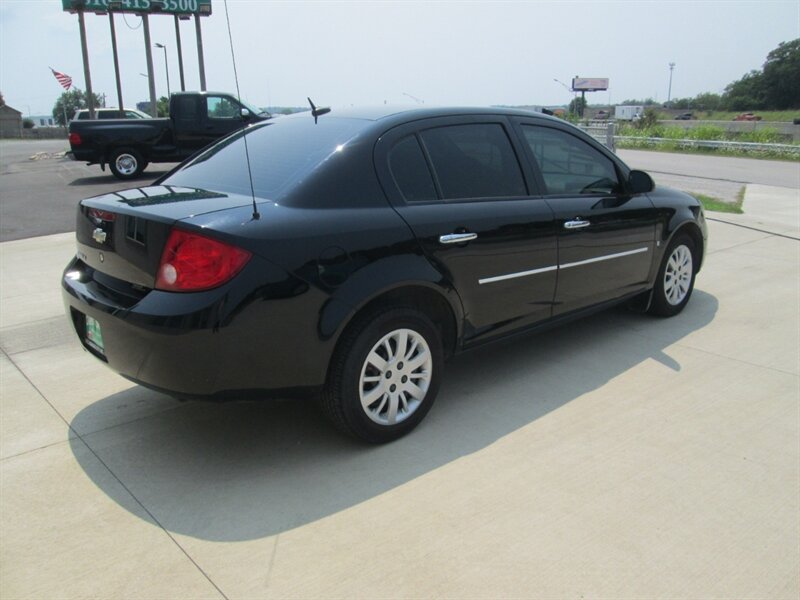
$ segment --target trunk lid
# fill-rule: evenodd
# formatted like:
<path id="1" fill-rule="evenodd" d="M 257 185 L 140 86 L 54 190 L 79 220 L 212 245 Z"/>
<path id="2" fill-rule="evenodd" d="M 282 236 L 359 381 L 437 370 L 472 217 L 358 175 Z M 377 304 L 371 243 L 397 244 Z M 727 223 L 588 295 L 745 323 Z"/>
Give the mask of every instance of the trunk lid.
<path id="1" fill-rule="evenodd" d="M 95 270 L 137 286 L 153 288 L 162 253 L 172 226 L 182 220 L 209 213 L 248 205 L 253 202 L 250 197 L 201 189 L 162 185 L 129 189 L 86 199 L 79 204 L 76 227 L 78 257 Z"/>

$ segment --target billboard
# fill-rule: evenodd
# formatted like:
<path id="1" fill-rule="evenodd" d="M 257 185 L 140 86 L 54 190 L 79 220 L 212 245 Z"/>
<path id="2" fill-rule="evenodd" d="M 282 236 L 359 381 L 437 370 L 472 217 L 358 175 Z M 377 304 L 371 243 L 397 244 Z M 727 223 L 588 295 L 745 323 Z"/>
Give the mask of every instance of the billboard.
<path id="1" fill-rule="evenodd" d="M 609 85 L 609 78 L 583 78 L 575 77 L 572 81 L 572 91 L 596 91 L 607 90 Z"/>
<path id="2" fill-rule="evenodd" d="M 80 10 L 91 12 L 106 12 L 110 10 L 114 12 L 122 12 L 143 14 L 206 15 L 211 15 L 211 0 L 62 0 L 62 7 L 64 11 L 73 12 Z"/>

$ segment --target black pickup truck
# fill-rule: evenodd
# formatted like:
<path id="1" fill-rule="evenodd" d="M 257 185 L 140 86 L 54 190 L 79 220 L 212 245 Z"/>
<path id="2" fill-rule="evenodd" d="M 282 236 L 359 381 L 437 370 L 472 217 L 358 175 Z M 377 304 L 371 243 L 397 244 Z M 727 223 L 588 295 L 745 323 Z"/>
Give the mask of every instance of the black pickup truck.
<path id="1" fill-rule="evenodd" d="M 219 138 L 248 124 L 269 119 L 270 115 L 239 101 L 230 94 L 214 92 L 182 92 L 172 94 L 170 98 L 170 114 L 168 118 L 148 119 L 74 120 L 69 123 L 69 139 L 73 159 L 93 164 L 99 164 L 104 171 L 106 163 L 117 178 L 124 180 L 136 178 L 152 162 L 177 162 L 183 160 Z"/>

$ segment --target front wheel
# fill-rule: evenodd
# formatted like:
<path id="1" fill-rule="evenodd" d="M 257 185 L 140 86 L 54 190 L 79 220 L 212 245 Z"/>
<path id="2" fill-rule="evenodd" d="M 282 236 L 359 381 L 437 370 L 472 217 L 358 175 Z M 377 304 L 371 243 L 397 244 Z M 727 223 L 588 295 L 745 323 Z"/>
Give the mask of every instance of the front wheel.
<path id="1" fill-rule="evenodd" d="M 336 426 L 345 433 L 371 443 L 385 443 L 401 437 L 416 427 L 430 409 L 438 392 L 443 362 L 443 348 L 439 332 L 427 316 L 412 308 L 399 307 L 386 309 L 362 316 L 344 335 L 332 361 L 329 379 L 323 398 L 323 409 Z"/>
<path id="2" fill-rule="evenodd" d="M 143 172 L 147 165 L 147 163 L 139 152 L 130 148 L 121 148 L 113 151 L 110 157 L 109 164 L 110 169 L 117 178 L 123 180 L 128 180 L 136 178 Z"/>
<path id="3" fill-rule="evenodd" d="M 692 239 L 686 234 L 678 234 L 671 241 L 664 255 L 653 292 L 653 296 L 649 312 L 659 316 L 673 316 L 681 312 L 688 302 L 693 290 L 696 272 L 695 267 L 695 245 Z"/>

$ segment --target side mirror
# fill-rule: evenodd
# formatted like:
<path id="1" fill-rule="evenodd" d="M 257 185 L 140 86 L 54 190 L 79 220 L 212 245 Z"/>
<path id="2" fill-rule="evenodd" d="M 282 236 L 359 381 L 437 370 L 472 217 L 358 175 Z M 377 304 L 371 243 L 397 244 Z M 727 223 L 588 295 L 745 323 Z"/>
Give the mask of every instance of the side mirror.
<path id="1" fill-rule="evenodd" d="M 643 171 L 636 170 L 632 170 L 629 175 L 628 180 L 628 185 L 630 192 L 636 194 L 652 192 L 655 188 L 655 184 L 650 175 Z"/>
<path id="2" fill-rule="evenodd" d="M 251 114 L 249 110 L 245 108 L 241 108 L 241 116 L 243 120 L 249 120 Z"/>

